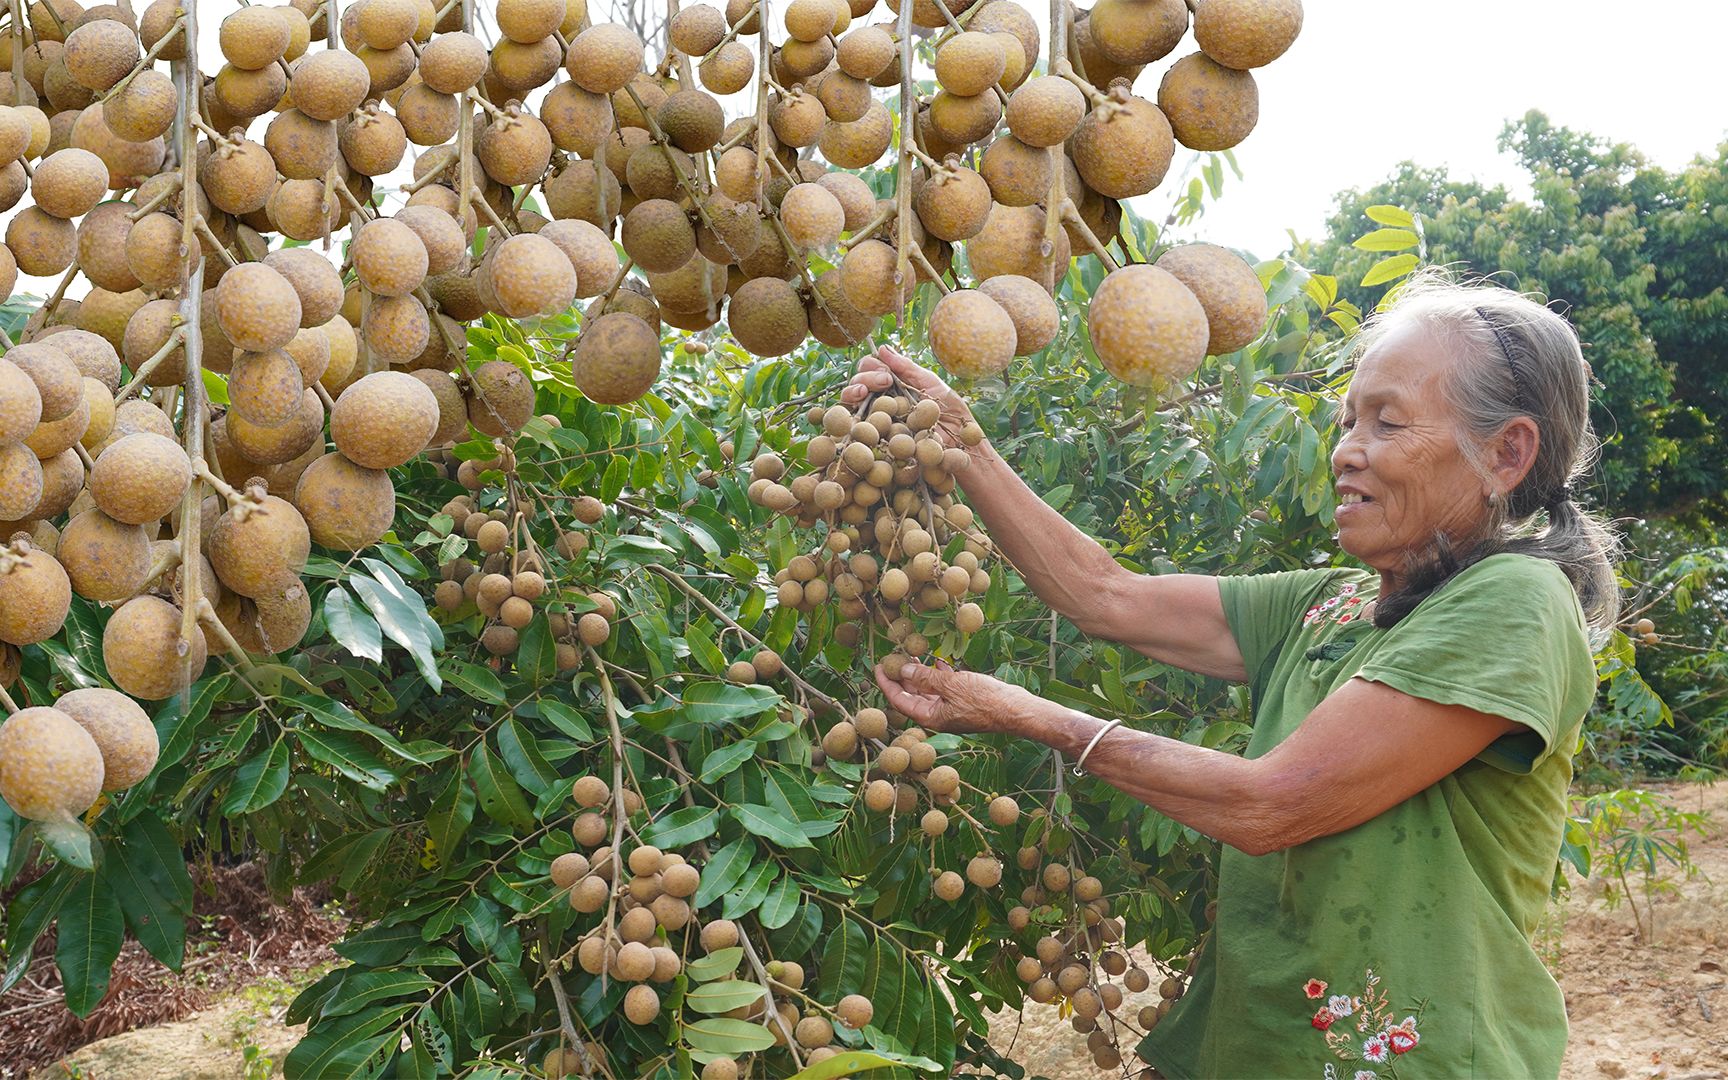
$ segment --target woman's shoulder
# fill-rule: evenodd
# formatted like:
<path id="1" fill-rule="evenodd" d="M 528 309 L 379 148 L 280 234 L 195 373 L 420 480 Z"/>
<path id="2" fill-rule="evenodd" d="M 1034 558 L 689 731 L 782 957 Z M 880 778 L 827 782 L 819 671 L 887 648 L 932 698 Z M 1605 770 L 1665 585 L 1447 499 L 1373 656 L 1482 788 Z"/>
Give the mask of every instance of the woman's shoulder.
<path id="1" fill-rule="evenodd" d="M 1438 590 L 1436 594 L 1514 590 L 1527 596 L 1540 596 L 1546 599 L 1567 601 L 1574 606 L 1578 604 L 1576 593 L 1564 570 L 1553 560 L 1516 552 L 1501 552 L 1486 557 L 1468 566 Z"/>
<path id="2" fill-rule="evenodd" d="M 1437 631 L 1494 634 L 1509 638 L 1534 633 L 1549 641 L 1564 642 L 1565 651 L 1589 658 L 1589 631 L 1578 595 L 1565 571 L 1552 560 L 1514 552 L 1493 554 L 1469 566 L 1426 598 L 1408 618 L 1411 633 Z"/>

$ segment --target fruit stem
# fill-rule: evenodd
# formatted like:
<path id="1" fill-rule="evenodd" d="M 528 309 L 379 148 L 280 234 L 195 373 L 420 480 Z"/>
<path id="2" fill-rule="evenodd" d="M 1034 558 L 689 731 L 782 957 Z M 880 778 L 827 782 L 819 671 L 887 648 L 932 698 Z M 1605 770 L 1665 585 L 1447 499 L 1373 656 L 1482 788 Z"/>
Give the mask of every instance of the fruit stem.
<path id="1" fill-rule="evenodd" d="M 21 107 L 24 103 L 24 87 L 26 83 L 24 72 L 24 62 L 25 22 L 23 14 L 23 0 L 11 0 L 10 11 L 14 41 L 11 73 L 14 81 L 15 100 L 13 104 Z"/>
<path id="2" fill-rule="evenodd" d="M 208 127 L 201 121 L 199 96 L 202 82 L 198 67 L 198 35 L 197 4 L 186 3 L 178 24 L 184 37 L 184 57 L 171 65 L 179 101 L 179 113 L 174 131 L 180 177 L 182 240 L 180 345 L 184 363 L 182 415 L 182 443 L 195 476 L 206 471 L 204 452 L 208 412 L 203 379 L 201 330 L 204 259 L 195 242 L 194 227 L 203 223 L 198 204 L 199 187 L 196 182 L 197 132 Z M 200 672 L 191 669 L 191 640 L 199 631 L 198 619 L 203 610 L 209 610 L 227 644 L 239 649 L 203 595 L 201 573 L 189 572 L 183 575 L 182 617 L 179 637 L 183 654 L 182 685 L 190 685 Z M 177 542 L 184 565 L 194 568 L 200 547 L 202 488 L 198 482 L 188 483 L 181 505 Z M 226 257 L 226 249 L 216 240 L 216 248 Z"/>
<path id="3" fill-rule="evenodd" d="M 4 706 L 8 715 L 15 713 L 19 711 L 19 707 L 7 692 L 3 686 L 0 686 L 0 706 Z"/>
<path id="4" fill-rule="evenodd" d="M 649 563 L 642 568 L 671 582 L 714 617 L 739 633 L 744 640 L 759 648 L 765 647 L 763 642 L 740 625 L 698 590 L 686 582 L 675 571 Z M 832 698 L 807 682 L 788 666 L 785 670 L 791 681 L 809 696 L 844 715 L 846 711 Z"/>
<path id="5" fill-rule="evenodd" d="M 748 936 L 740 932 L 739 942 L 767 996 L 765 1007 L 766 1014 L 771 1016 L 785 1038 L 787 1048 L 800 1072 L 803 1068 L 803 1060 L 798 1043 L 790 1024 L 774 1005 L 774 996 L 771 981 Z M 903 8 L 910 11 L 912 3 L 905 2 Z"/>
<path id="6" fill-rule="evenodd" d="M 575 1029 L 568 1000 L 545 927 L 543 921 L 537 925 L 547 977 L 552 987 L 556 1006 L 559 1014 L 562 1033 L 578 1057 L 583 1072 L 590 1071 L 591 1062 L 583 1041 Z"/>
<path id="7" fill-rule="evenodd" d="M 67 289 L 78 273 L 80 268 L 75 260 L 62 277 L 53 294 L 41 309 L 43 317 L 43 325 L 46 325 L 47 319 L 51 318 L 64 298 Z"/>
<path id="8" fill-rule="evenodd" d="M 200 453 L 194 461 L 193 471 L 196 476 L 212 486 L 228 504 L 247 501 L 247 496 L 226 482 L 212 471 Z"/>
<path id="9" fill-rule="evenodd" d="M 199 214 L 194 217 L 194 228 L 214 248 L 216 252 L 231 268 L 236 266 L 240 263 L 212 231 L 203 215 Z"/>
<path id="10" fill-rule="evenodd" d="M 945 296 L 952 291 L 929 261 L 920 248 L 915 245 L 910 250 L 910 257 L 924 272 L 928 274 L 941 293 Z"/>
<path id="11" fill-rule="evenodd" d="M 1078 231 L 1083 239 L 1107 270 L 1112 272 L 1118 269 L 1120 264 L 1109 253 L 1104 242 L 1102 242 L 1080 215 L 1072 199 L 1065 197 L 1062 202 L 1062 219 L 1065 224 Z"/>
<path id="12" fill-rule="evenodd" d="M 793 243 L 777 212 L 769 220 L 789 260 L 798 267 L 804 285 L 823 313 L 850 339 L 850 334 L 828 306 L 825 299 L 810 276 L 807 259 L 803 258 Z"/>
<path id="13" fill-rule="evenodd" d="M 605 917 L 603 922 L 605 939 L 609 944 L 614 935 L 617 901 L 625 865 L 622 853 L 622 842 L 627 813 L 623 797 L 624 777 L 624 742 L 617 716 L 615 693 L 596 649 L 586 646 L 600 681 L 604 706 L 609 727 L 613 761 L 611 793 L 613 801 L 613 833 L 609 857 L 612 861 L 613 870 Z M 608 973 L 603 971 L 600 976 L 602 991 L 606 989 Z"/>
<path id="14" fill-rule="evenodd" d="M 730 27 L 719 42 L 700 59 L 704 61 L 715 55 L 728 43 L 732 41 L 738 36 L 740 28 L 748 22 L 751 16 L 759 14 L 760 10 L 760 4 L 753 3 L 747 12 Z"/>
<path id="15" fill-rule="evenodd" d="M 896 216 L 897 208 L 891 203 L 865 226 L 845 241 L 845 250 L 849 250 L 868 239 L 879 229 Z"/>
<path id="16" fill-rule="evenodd" d="M 911 271 L 909 250 L 912 246 L 911 231 L 912 202 L 911 197 L 912 154 L 915 147 L 914 121 L 917 109 L 914 78 L 915 46 L 913 40 L 912 2 L 902 2 L 898 14 L 898 30 L 901 65 L 899 101 L 900 115 L 900 145 L 896 177 L 897 235 L 897 260 L 895 278 L 897 309 L 897 329 L 903 337 L 906 330 L 906 307 L 909 301 L 908 290 L 900 288 Z M 945 0 L 938 0 L 937 7 L 945 7 Z"/>
<path id="17" fill-rule="evenodd" d="M 1065 167 L 1062 144 L 1055 144 L 1048 149 L 1051 163 L 1051 180 L 1046 203 L 1046 216 L 1043 240 L 1040 247 L 1042 266 L 1042 283 L 1048 291 L 1055 293 L 1057 272 L 1056 262 L 1057 243 L 1061 236 L 1061 217 L 1062 205 L 1066 198 L 1065 185 Z"/>
<path id="18" fill-rule="evenodd" d="M 132 378 L 115 394 L 114 399 L 116 406 L 124 402 L 142 390 L 146 384 L 146 379 L 163 361 L 177 349 L 182 347 L 186 337 L 186 328 L 183 324 L 174 328 L 165 342 L 150 358 L 136 368 Z"/>
<path id="19" fill-rule="evenodd" d="M 182 32 L 184 25 L 184 16 L 174 22 L 170 28 L 145 54 L 138 64 L 112 87 L 97 98 L 93 104 L 100 105 L 122 92 L 141 72 L 151 67 L 162 51 L 166 47 Z"/>
<path id="20" fill-rule="evenodd" d="M 757 156 L 756 196 L 759 210 L 766 218 L 771 208 L 767 191 L 769 146 L 768 133 L 768 88 L 771 74 L 770 67 L 771 51 L 770 38 L 766 28 L 768 24 L 768 9 L 766 0 L 758 0 L 753 6 L 758 24 L 757 90 L 756 99 L 755 152 Z"/>
<path id="21" fill-rule="evenodd" d="M 207 597 L 198 596 L 195 603 L 188 600 L 186 611 L 193 615 L 194 628 L 201 623 L 204 629 L 215 636 L 232 658 L 234 663 L 243 673 L 251 671 L 254 667 L 251 658 L 235 639 L 220 619 Z M 199 592 L 201 585 L 201 574 L 189 572 L 183 575 L 189 593 Z M 241 678 L 256 692 L 262 692 L 244 673 Z"/>
<path id="22" fill-rule="evenodd" d="M 128 215 L 128 220 L 134 223 L 153 212 L 179 193 L 181 185 L 181 180 L 179 174 L 169 174 L 169 182 L 145 204 L 132 211 Z"/>

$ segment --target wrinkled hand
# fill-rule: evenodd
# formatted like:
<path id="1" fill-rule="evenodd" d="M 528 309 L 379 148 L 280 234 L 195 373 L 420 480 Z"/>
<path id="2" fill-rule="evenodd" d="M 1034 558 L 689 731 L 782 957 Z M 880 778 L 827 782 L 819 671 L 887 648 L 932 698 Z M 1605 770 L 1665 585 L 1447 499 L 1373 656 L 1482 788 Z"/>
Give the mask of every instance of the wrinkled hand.
<path id="1" fill-rule="evenodd" d="M 981 673 L 957 671 L 939 658 L 933 666 L 917 663 L 906 663 L 898 680 L 889 677 L 880 663 L 875 668 L 875 678 L 890 705 L 919 725 L 937 731 L 961 734 L 1000 732 L 1016 735 L 1038 699 L 1025 689 Z"/>
<path id="2" fill-rule="evenodd" d="M 895 377 L 924 397 L 936 400 L 941 405 L 941 413 L 935 430 L 944 447 L 963 446 L 959 432 L 974 418 L 965 400 L 936 374 L 886 345 L 880 345 L 875 353 L 864 356 L 854 377 L 842 390 L 840 401 L 855 408 L 872 393 L 892 389 Z"/>

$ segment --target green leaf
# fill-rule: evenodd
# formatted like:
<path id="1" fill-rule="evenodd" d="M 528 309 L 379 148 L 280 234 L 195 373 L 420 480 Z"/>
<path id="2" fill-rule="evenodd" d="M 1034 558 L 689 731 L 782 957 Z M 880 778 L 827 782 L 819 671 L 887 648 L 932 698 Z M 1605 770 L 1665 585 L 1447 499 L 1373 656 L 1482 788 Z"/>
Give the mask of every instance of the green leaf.
<path id="1" fill-rule="evenodd" d="M 765 861 L 752 866 L 737 887 L 726 894 L 722 907 L 723 918 L 735 919 L 756 910 L 766 896 L 779 871 L 774 862 Z"/>
<path id="2" fill-rule="evenodd" d="M 642 831 L 642 838 L 644 842 L 664 849 L 682 847 L 698 842 L 714 835 L 718 828 L 720 812 L 712 807 L 693 806 L 681 808 L 653 822 Z"/>
<path id="3" fill-rule="evenodd" d="M 869 943 L 862 925 L 851 919 L 843 919 L 840 932 L 830 936 L 818 968 L 817 990 L 821 1000 L 835 1000 L 844 995 L 857 992 L 863 985 L 866 959 Z"/>
<path id="4" fill-rule="evenodd" d="M 778 811 L 766 806 L 751 804 L 739 804 L 730 808 L 732 817 L 748 831 L 782 847 L 795 848 L 806 848 L 814 846 L 802 830 Z"/>
<path id="5" fill-rule="evenodd" d="M 522 633 L 515 659 L 517 670 L 524 680 L 535 686 L 542 685 L 556 675 L 556 643 L 550 631 L 549 622 L 545 616 L 537 614 Z"/>
<path id="6" fill-rule="evenodd" d="M 766 991 L 760 983 L 732 979 L 705 983 L 685 995 L 685 1006 L 703 1013 L 723 1013 L 759 1002 Z"/>
<path id="7" fill-rule="evenodd" d="M 1414 219 L 1411 213 L 1399 207 L 1385 204 L 1377 204 L 1366 208 L 1365 213 L 1371 220 L 1387 226 L 1408 229 L 1414 225 Z"/>
<path id="8" fill-rule="evenodd" d="M 6 944 L 8 955 L 4 978 L 0 980 L 0 995 L 9 990 L 25 975 L 33 954 L 33 946 L 47 926 L 57 915 L 78 874 L 66 866 L 57 866 L 22 888 L 12 898 L 5 913 Z"/>
<path id="9" fill-rule="evenodd" d="M 151 955 L 174 971 L 180 969 L 184 952 L 186 919 L 192 912 L 190 883 L 179 848 L 171 840 L 159 818 L 151 811 L 126 823 L 120 840 L 107 846 L 104 867 L 121 901 L 126 924 Z M 182 897 L 179 884 L 185 878 L 186 890 Z"/>
<path id="10" fill-rule="evenodd" d="M 774 1045 L 775 1038 L 764 1025 L 726 1018 L 710 1018 L 683 1025 L 681 1035 L 692 1048 L 703 1052 L 732 1056 L 766 1050 Z"/>
<path id="11" fill-rule="evenodd" d="M 469 775 L 473 778 L 481 809 L 490 817 L 502 825 L 526 829 L 533 825 L 533 817 L 520 788 L 510 774 L 489 751 L 482 740 L 469 763 Z"/>
<path id="12" fill-rule="evenodd" d="M 580 713 L 565 703 L 547 698 L 542 698 L 537 703 L 540 716 L 564 734 L 581 743 L 593 742 L 595 737 L 592 730 Z"/>
<path id="13" fill-rule="evenodd" d="M 326 727 L 363 734 L 375 740 L 400 758 L 418 764 L 429 764 L 455 753 L 452 749 L 440 746 L 429 746 L 423 741 L 419 741 L 412 747 L 407 746 L 389 732 L 362 719 L 341 701 L 304 695 L 286 695 L 283 699 L 306 711 L 310 716 Z"/>
<path id="14" fill-rule="evenodd" d="M 771 688 L 757 685 L 741 686 L 720 682 L 706 681 L 693 683 L 686 688 L 683 698 L 685 713 L 690 720 L 702 724 L 720 724 L 736 719 L 758 715 L 779 702 L 781 696 Z"/>
<path id="15" fill-rule="evenodd" d="M 796 912 L 802 893 L 789 875 L 777 880 L 764 899 L 758 912 L 758 919 L 764 928 L 771 930 L 778 929 L 788 923 Z"/>
<path id="16" fill-rule="evenodd" d="M 736 970 L 743 957 L 743 950 L 741 946 L 726 947 L 691 961 L 685 966 L 685 974 L 691 980 L 697 982 L 705 982 L 729 975 Z"/>
<path id="17" fill-rule="evenodd" d="M 421 928 L 410 921 L 388 925 L 375 925 L 350 935 L 332 946 L 337 954 L 358 964 L 373 967 L 382 967 L 398 964 L 409 951 L 422 942 Z"/>
<path id="18" fill-rule="evenodd" d="M 345 732 L 316 731 L 303 728 L 295 732 L 300 746 L 309 756 L 331 766 L 343 775 L 375 791 L 384 791 L 398 776 L 371 754 L 357 738 Z"/>
<path id="19" fill-rule="evenodd" d="M 90 831 L 80 820 L 70 817 L 43 820 L 37 823 L 37 833 L 58 858 L 81 871 L 93 871 L 96 865 L 94 839 Z"/>
<path id="20" fill-rule="evenodd" d="M 727 662 L 701 621 L 689 623 L 685 628 L 684 639 L 690 651 L 691 656 L 703 670 L 713 675 L 719 675 L 725 671 Z"/>
<path id="21" fill-rule="evenodd" d="M 707 906 L 734 887 L 749 869 L 756 850 L 754 842 L 747 838 L 740 838 L 731 842 L 714 854 L 702 868 L 700 886 L 691 901 L 692 906 L 699 909 Z"/>
<path id="22" fill-rule="evenodd" d="M 923 1057 L 874 1051 L 844 1051 L 821 1062 L 807 1067 L 791 1076 L 788 1080 L 831 1080 L 881 1068 L 901 1067 L 936 1073 L 944 1072 L 944 1066 L 939 1062 Z"/>
<path id="23" fill-rule="evenodd" d="M 511 715 L 498 729 L 499 751 L 511 773 L 522 786 L 537 797 L 543 796 L 561 781 L 559 775 L 546 760 L 532 736 Z"/>
<path id="24" fill-rule="evenodd" d="M 355 972 L 344 980 L 338 992 L 325 1002 L 320 1014 L 326 1018 L 351 1014 L 377 1001 L 422 992 L 439 984 L 418 972 L 393 970 Z"/>
<path id="25" fill-rule="evenodd" d="M 157 713 L 153 721 L 161 748 L 153 775 L 179 762 L 191 748 L 196 738 L 198 726 L 207 718 L 214 704 L 228 687 L 231 677 L 224 673 L 199 682 L 190 689 L 190 705 L 185 694 L 177 694 L 168 700 Z"/>
<path id="26" fill-rule="evenodd" d="M 1418 256 L 1412 253 L 1403 253 L 1385 258 L 1376 263 L 1361 280 L 1360 287 L 1368 287 L 1385 283 L 1404 276 L 1414 270 L 1419 263 Z"/>
<path id="27" fill-rule="evenodd" d="M 1354 241 L 1353 246 L 1359 249 L 1369 251 L 1402 251 L 1417 247 L 1419 239 L 1415 233 L 1407 229 L 1397 228 L 1382 228 L 1363 235 Z"/>
<path id="28" fill-rule="evenodd" d="M 325 597 L 324 608 L 325 623 L 333 639 L 355 657 L 381 662 L 383 658 L 380 627 L 376 620 L 355 601 L 348 592 L 338 585 L 331 588 Z"/>
<path id="29" fill-rule="evenodd" d="M 419 598 L 413 603 L 382 581 L 355 575 L 348 579 L 348 583 L 359 595 L 385 634 L 407 650 L 417 667 L 435 692 L 442 689 L 442 679 L 436 664 L 435 650 L 442 648 L 442 633 L 427 615 Z M 368 559 L 370 564 L 394 576 L 394 571 L 384 564 Z"/>
<path id="30" fill-rule="evenodd" d="M 603 502 L 611 503 L 621 494 L 628 479 L 631 461 L 628 455 L 613 455 L 602 479 L 599 497 Z"/>
<path id="31" fill-rule="evenodd" d="M 400 1039 L 399 1023 L 408 1010 L 416 1007 L 414 1002 L 398 1002 L 338 1018 L 327 1024 L 318 1024 L 295 1045 L 283 1062 L 284 1080 L 355 1080 L 363 1076 L 377 1076 L 382 1070 L 367 1067 L 373 1055 L 387 1047 L 393 1047 Z"/>
<path id="32" fill-rule="evenodd" d="M 453 854 L 472 822 L 476 805 L 476 799 L 472 789 L 464 780 L 461 770 L 453 771 L 449 782 L 434 803 L 426 819 L 428 832 L 441 861 L 447 864 L 454 862 Z"/>
<path id="33" fill-rule="evenodd" d="M 286 742 L 279 737 L 272 745 L 242 764 L 235 773 L 228 792 L 220 807 L 221 814 L 231 816 L 256 811 L 276 801 L 286 790 L 289 774 L 289 754 Z"/>
<path id="34" fill-rule="evenodd" d="M 503 705 L 507 701 L 503 684 L 497 675 L 485 666 L 457 658 L 446 658 L 443 667 L 444 674 L 459 688 L 470 695 L 493 705 Z"/>
<path id="35" fill-rule="evenodd" d="M 87 1016 L 107 993 L 112 965 L 119 953 L 123 938 L 123 918 L 120 904 L 102 876 L 86 872 L 75 879 L 60 909 L 56 950 L 56 964 L 62 977 L 67 1008 L 81 1018 Z"/>
<path id="36" fill-rule="evenodd" d="M 698 779 L 702 784 L 710 784 L 734 771 L 741 765 L 756 755 L 761 749 L 761 745 L 752 740 L 743 740 L 738 742 L 728 744 L 713 751 L 703 760 Z"/>

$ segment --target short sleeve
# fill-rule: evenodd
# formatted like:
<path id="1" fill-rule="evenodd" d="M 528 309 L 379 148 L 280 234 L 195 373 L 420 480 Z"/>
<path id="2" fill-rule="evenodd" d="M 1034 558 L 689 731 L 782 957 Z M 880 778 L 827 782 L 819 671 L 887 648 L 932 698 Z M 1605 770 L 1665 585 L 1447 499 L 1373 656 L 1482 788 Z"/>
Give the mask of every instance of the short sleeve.
<path id="1" fill-rule="evenodd" d="M 1596 675 L 1582 611 L 1570 582 L 1554 563 L 1527 556 L 1508 554 L 1490 557 L 1468 568 L 1429 597 L 1387 633 L 1387 639 L 1356 675 L 1428 701 L 1467 707 L 1525 725 L 1530 730 L 1501 737 L 1477 758 L 1512 773 L 1529 773 L 1558 748 L 1560 739 L 1582 719 L 1595 695 Z"/>
<path id="2" fill-rule="evenodd" d="M 1300 627 L 1303 614 L 1332 583 L 1350 577 L 1352 571 L 1333 568 L 1289 571 L 1250 575 L 1225 576 L 1218 578 L 1222 603 L 1227 623 L 1242 656 L 1250 685 L 1258 692 L 1275 663 L 1284 644 Z"/>

